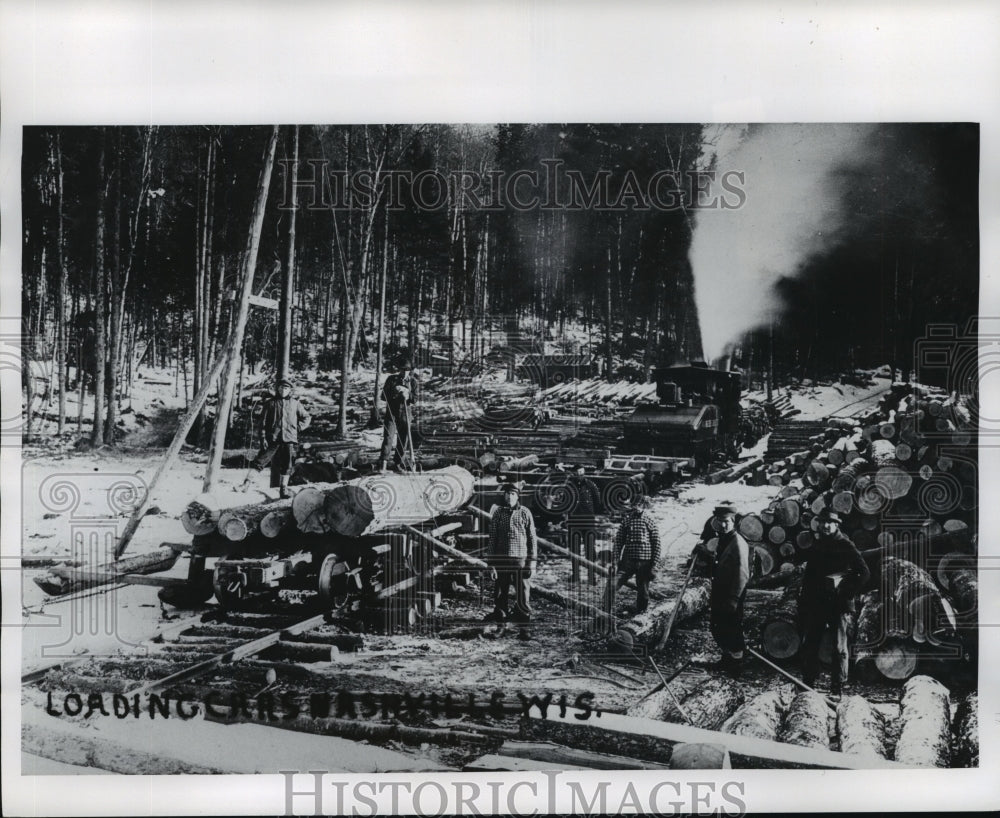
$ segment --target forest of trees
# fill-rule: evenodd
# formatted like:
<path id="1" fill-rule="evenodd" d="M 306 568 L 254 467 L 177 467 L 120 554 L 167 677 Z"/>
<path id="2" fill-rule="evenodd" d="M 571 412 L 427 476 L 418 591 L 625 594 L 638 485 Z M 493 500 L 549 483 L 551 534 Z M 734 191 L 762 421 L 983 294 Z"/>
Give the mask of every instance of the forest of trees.
<path id="1" fill-rule="evenodd" d="M 210 374 L 238 318 L 245 270 L 253 295 L 291 303 L 290 349 L 282 350 L 281 309 L 248 309 L 241 364 L 350 373 L 360 363 L 379 368 L 388 356 L 448 349 L 472 357 L 486 353 L 494 329 L 559 337 L 569 326 L 585 332 L 608 377 L 639 377 L 647 366 L 702 357 L 689 251 L 696 218 L 690 188 L 667 207 L 641 207 L 642 191 L 657 172 L 674 182 L 714 169 L 712 145 L 701 125 L 572 125 L 477 126 L 35 127 L 24 130 L 22 166 L 23 258 L 22 316 L 26 359 L 50 364 L 61 433 L 67 423 L 65 397 L 71 389 L 95 392 L 93 443 L 113 442 L 117 405 L 138 366 L 181 366 L 186 397 L 194 397 Z M 907 352 L 928 321 L 964 323 L 976 310 L 978 287 L 978 129 L 974 126 L 881 126 L 889 160 L 861 178 L 842 179 L 851 205 L 842 243 L 793 270 L 779 285 L 782 314 L 774 326 L 737 338 L 737 363 L 758 367 L 770 357 L 779 373 L 816 374 L 893 361 L 905 369 Z M 528 170 L 543 176 L 556 163 L 578 176 L 581 206 L 567 206 L 564 176 L 561 203 L 489 206 L 494 184 Z M 401 170 L 428 183 L 419 189 L 385 183 Z M 340 431 L 346 431 L 346 379 L 342 379 Z M 458 180 L 450 195 L 437 196 L 441 179 Z M 530 177 L 507 198 L 532 189 Z M 346 173 L 353 195 L 343 197 Z"/>

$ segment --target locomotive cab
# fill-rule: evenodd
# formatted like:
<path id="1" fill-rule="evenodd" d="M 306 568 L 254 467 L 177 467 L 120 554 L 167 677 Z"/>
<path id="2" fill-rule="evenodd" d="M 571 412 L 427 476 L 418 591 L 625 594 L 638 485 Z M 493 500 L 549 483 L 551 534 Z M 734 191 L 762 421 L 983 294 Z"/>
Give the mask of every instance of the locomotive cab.
<path id="1" fill-rule="evenodd" d="M 656 385 L 657 403 L 640 405 L 625 422 L 625 442 L 631 452 L 668 457 L 690 457 L 698 469 L 706 468 L 715 455 L 736 456 L 739 452 L 738 436 L 741 386 L 739 373 L 710 368 L 702 362 L 653 369 L 652 377 Z"/>

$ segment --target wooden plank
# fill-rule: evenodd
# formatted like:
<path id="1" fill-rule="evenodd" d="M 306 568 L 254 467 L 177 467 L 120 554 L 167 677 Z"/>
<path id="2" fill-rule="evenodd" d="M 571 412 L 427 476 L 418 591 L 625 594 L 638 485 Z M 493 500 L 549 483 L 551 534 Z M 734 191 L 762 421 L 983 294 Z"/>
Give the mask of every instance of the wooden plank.
<path id="1" fill-rule="evenodd" d="M 527 737 L 570 745 L 603 752 L 624 751 L 633 756 L 661 763 L 669 760 L 676 745 L 688 743 L 721 745 L 728 750 L 733 768 L 790 769 L 905 769 L 907 765 L 823 749 L 801 747 L 678 724 L 602 712 L 600 716 L 574 708 L 567 708 L 563 716 L 558 708 L 549 708 L 544 717 L 532 706 L 524 725 Z"/>

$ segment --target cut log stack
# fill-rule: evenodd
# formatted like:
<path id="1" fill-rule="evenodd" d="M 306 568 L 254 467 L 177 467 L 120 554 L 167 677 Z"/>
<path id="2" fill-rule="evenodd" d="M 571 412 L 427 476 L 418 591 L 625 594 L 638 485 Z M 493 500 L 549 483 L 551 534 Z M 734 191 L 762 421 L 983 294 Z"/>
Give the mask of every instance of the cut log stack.
<path id="1" fill-rule="evenodd" d="M 977 491 L 975 429 L 965 408 L 953 399 L 915 389 L 891 391 L 878 410 L 860 419 L 829 419 L 823 423 L 783 422 L 772 433 L 764 478 L 780 488 L 773 503 L 738 524 L 755 554 L 755 582 L 763 582 L 770 573 L 791 577 L 790 568 L 804 561 L 815 540 L 819 513 L 829 508 L 843 518 L 842 529 L 864 553 L 873 571 L 872 586 L 890 597 L 871 596 L 861 608 L 859 630 L 870 637 L 860 651 L 861 672 L 903 680 L 916 672 L 916 656 L 939 647 L 942 639 L 955 640 L 956 625 L 960 626 L 966 654 L 975 653 L 975 620 L 978 603 L 974 531 Z M 776 610 L 775 651 L 790 650 L 794 637 L 781 638 L 783 617 Z M 896 520 L 917 521 L 897 529 Z M 752 471 L 747 482 L 762 482 Z M 884 562 L 887 556 L 904 562 Z"/>

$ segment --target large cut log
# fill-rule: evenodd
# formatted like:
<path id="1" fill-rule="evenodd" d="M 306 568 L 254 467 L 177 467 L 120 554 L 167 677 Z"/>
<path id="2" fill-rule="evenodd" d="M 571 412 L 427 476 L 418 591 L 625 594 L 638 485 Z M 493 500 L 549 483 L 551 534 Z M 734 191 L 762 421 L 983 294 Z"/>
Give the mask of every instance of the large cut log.
<path id="1" fill-rule="evenodd" d="M 342 484 L 324 493 L 323 515 L 329 530 L 343 536 L 356 537 L 374 533 L 388 527 L 415 524 L 458 509 L 471 499 L 474 489 L 474 476 L 463 468 L 453 466 L 429 472 L 406 474 L 389 473 L 369 476 Z"/>
<path id="2" fill-rule="evenodd" d="M 334 483 L 318 483 L 308 485 L 297 491 L 292 500 L 292 509 L 297 528 L 304 533 L 329 533 L 329 529 L 324 512 L 325 493 L 344 484 L 340 482 Z"/>
<path id="3" fill-rule="evenodd" d="M 940 592 L 930 574 L 912 562 L 895 557 L 887 556 L 882 560 L 881 569 L 883 585 L 894 606 L 890 612 L 890 631 L 912 632 L 913 624 L 910 618 L 911 606 L 919 598 L 930 595 L 933 603 L 927 606 L 927 612 L 932 615 L 928 627 L 935 629 L 945 624 L 955 629 L 956 623 L 949 603 L 942 599 Z"/>
<path id="4" fill-rule="evenodd" d="M 775 569 L 779 563 L 781 556 L 777 549 L 769 543 L 754 543 L 751 549 L 751 559 L 753 560 L 754 568 L 751 573 L 757 576 L 765 576 L 771 574 Z M 774 531 L 775 527 L 770 530 Z"/>
<path id="5" fill-rule="evenodd" d="M 776 740 L 780 728 L 796 694 L 795 689 L 791 684 L 760 694 L 742 706 L 722 725 L 722 731 L 730 734 L 747 736 L 772 741 Z"/>
<path id="6" fill-rule="evenodd" d="M 801 647 L 801 637 L 798 625 L 798 608 L 797 595 L 793 593 L 784 596 L 766 615 L 761 631 L 761 641 L 763 650 L 768 657 L 775 660 L 782 660 L 794 657 Z"/>
<path id="7" fill-rule="evenodd" d="M 970 768 L 979 766 L 978 694 L 974 691 L 960 701 L 958 705 L 952 727 L 952 760 L 955 766 Z"/>
<path id="8" fill-rule="evenodd" d="M 234 542 L 239 542 L 244 540 L 261 529 L 263 520 L 271 513 L 280 511 L 291 515 L 292 499 L 284 499 L 226 509 L 219 514 L 217 526 L 219 532 L 228 540 Z"/>
<path id="9" fill-rule="evenodd" d="M 907 638 L 895 637 L 889 637 L 878 650 L 874 658 L 875 667 L 885 678 L 895 681 L 900 681 L 908 679 L 913 675 L 916 669 L 918 660 L 918 653 L 915 645 Z"/>
<path id="10" fill-rule="evenodd" d="M 836 713 L 838 735 L 841 752 L 883 758 L 887 757 L 885 734 L 886 728 L 884 716 L 860 695 L 846 696 L 838 705 Z"/>
<path id="11" fill-rule="evenodd" d="M 795 527 L 799 523 L 801 512 L 800 504 L 794 499 L 790 498 L 786 498 L 777 503 L 774 510 L 775 514 L 775 523 L 787 529 Z"/>
<path id="12" fill-rule="evenodd" d="M 119 581 L 126 575 L 131 574 L 145 575 L 167 571 L 177 562 L 180 552 L 171 547 L 162 547 L 154 551 L 137 555 L 94 567 L 79 567 L 58 565 L 50 567 L 46 574 L 34 577 L 34 581 L 42 590 L 51 595 L 63 595 L 86 589 Z"/>
<path id="13" fill-rule="evenodd" d="M 748 514 L 740 519 L 737 527 L 739 532 L 749 543 L 761 541 L 764 531 L 764 526 L 760 518 L 756 515 L 752 514 Z"/>
<path id="14" fill-rule="evenodd" d="M 650 606 L 646 612 L 637 615 L 619 625 L 619 637 L 628 640 L 633 644 L 638 642 L 655 643 L 677 605 L 676 623 L 697 615 L 708 609 L 711 585 L 710 580 L 702 578 L 692 578 L 678 601 L 676 597 Z"/>
<path id="15" fill-rule="evenodd" d="M 714 730 L 730 717 L 743 703 L 744 697 L 740 688 L 732 680 L 718 677 L 710 679 L 679 699 L 681 706 L 693 726 Z M 677 707 L 669 689 L 665 688 L 648 696 L 637 704 L 627 709 L 626 714 L 630 716 L 682 723 L 686 720 Z"/>
<path id="16" fill-rule="evenodd" d="M 530 454 L 522 457 L 506 456 L 499 459 L 498 469 L 500 473 L 504 473 L 522 470 L 531 466 L 537 465 L 539 459 L 537 454 Z"/>
<path id="17" fill-rule="evenodd" d="M 286 507 L 277 507 L 268 512 L 261 520 L 259 526 L 260 533 L 268 538 L 276 538 L 284 532 L 288 532 L 294 528 L 295 520 L 291 504 Z"/>
<path id="18" fill-rule="evenodd" d="M 830 712 L 823 696 L 819 693 L 808 691 L 799 691 L 793 701 L 779 733 L 779 741 L 804 747 L 825 749 L 829 747 L 829 726 Z"/>
<path id="19" fill-rule="evenodd" d="M 214 502 L 214 497 L 207 495 L 206 497 L 192 501 L 181 515 L 181 522 L 185 530 L 193 536 L 205 535 L 215 530 L 221 512 Z"/>
<path id="20" fill-rule="evenodd" d="M 921 675 L 908 680 L 902 691 L 899 720 L 900 732 L 896 747 L 896 761 L 909 765 L 932 767 L 948 767 L 950 760 L 950 720 L 949 691 L 941 683 L 930 677 Z"/>

